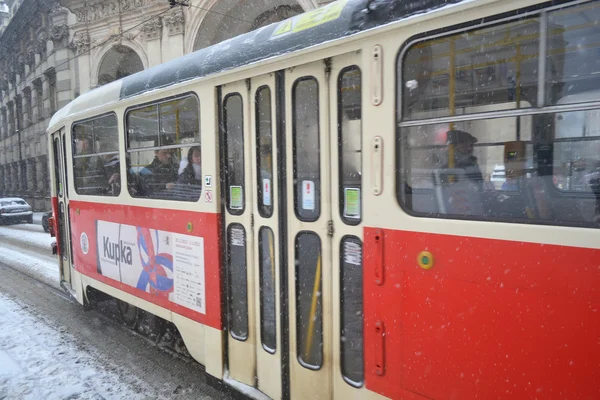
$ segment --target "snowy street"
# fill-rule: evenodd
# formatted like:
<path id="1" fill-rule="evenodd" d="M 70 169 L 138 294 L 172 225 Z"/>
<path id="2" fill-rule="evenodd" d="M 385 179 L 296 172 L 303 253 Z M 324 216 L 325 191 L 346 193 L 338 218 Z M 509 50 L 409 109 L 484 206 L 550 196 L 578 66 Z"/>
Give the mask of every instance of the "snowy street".
<path id="1" fill-rule="evenodd" d="M 0 226 L 0 399 L 224 399 L 229 397 L 206 384 L 203 369 L 200 365 L 177 357 L 155 346 L 147 339 L 137 335 L 95 310 L 84 312 L 82 306 L 71 300 L 58 286 L 58 268 L 50 249 L 51 237 L 38 225 L 24 225 Z"/>

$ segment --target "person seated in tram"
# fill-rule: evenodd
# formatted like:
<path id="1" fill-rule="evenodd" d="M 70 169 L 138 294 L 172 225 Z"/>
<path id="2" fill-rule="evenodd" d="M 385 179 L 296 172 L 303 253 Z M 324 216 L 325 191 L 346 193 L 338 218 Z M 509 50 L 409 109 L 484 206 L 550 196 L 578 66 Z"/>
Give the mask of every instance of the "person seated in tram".
<path id="1" fill-rule="evenodd" d="M 451 130 L 447 132 L 447 141 L 448 145 L 453 145 L 454 149 L 453 165 L 452 166 L 449 159 L 448 167 L 464 170 L 466 176 L 468 180 L 476 184 L 479 190 L 483 192 L 483 176 L 477 162 L 477 158 L 473 155 L 474 149 L 474 144 L 478 141 L 476 137 L 465 131 L 459 130 Z"/>
<path id="2" fill-rule="evenodd" d="M 82 156 L 74 159 L 75 179 L 75 185 L 79 194 L 92 195 L 102 195 L 106 186 L 103 162 L 101 158 L 94 154 L 93 141 L 89 136 L 76 138 L 76 154 Z"/>
<path id="3" fill-rule="evenodd" d="M 202 189 L 202 171 L 201 146 L 194 146 L 189 149 L 185 166 L 180 173 L 177 182 L 177 188 L 178 196 L 182 197 L 182 199 L 191 200 L 197 200 Z"/>
<path id="4" fill-rule="evenodd" d="M 166 195 L 168 190 L 173 189 L 177 183 L 178 175 L 178 163 L 173 154 L 173 149 L 160 148 L 154 151 L 155 155 L 154 160 L 139 172 L 144 184 L 144 191 L 147 196 L 151 197 L 162 194 Z"/>
<path id="5" fill-rule="evenodd" d="M 433 172 L 434 191 L 438 208 L 438 212 L 446 214 L 467 215 L 475 215 L 480 216 L 485 215 L 490 202 L 488 194 L 484 192 L 484 180 L 476 158 L 474 154 L 474 145 L 478 139 L 469 133 L 461 130 L 449 130 L 437 140 L 441 140 L 447 147 L 438 156 L 437 168 Z"/>
<path id="6" fill-rule="evenodd" d="M 192 185 L 202 185 L 202 173 L 201 146 L 194 146 L 189 149 L 187 157 L 187 164 L 180 173 L 177 181 L 179 184 Z"/>
<path id="7" fill-rule="evenodd" d="M 120 190 L 120 163 L 119 154 L 112 153 L 114 154 L 101 154 L 98 161 L 103 171 L 104 180 L 105 186 L 104 190 L 106 194 L 117 194 Z M 104 143 L 100 143 L 99 148 L 100 153 L 114 151 L 114 147 L 111 143 L 105 142 Z"/>

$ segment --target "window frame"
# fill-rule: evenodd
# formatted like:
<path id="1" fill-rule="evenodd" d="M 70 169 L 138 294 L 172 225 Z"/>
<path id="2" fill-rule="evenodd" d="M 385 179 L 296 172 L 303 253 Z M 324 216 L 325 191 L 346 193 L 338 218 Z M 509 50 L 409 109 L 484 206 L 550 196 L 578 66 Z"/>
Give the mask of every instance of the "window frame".
<path id="1" fill-rule="evenodd" d="M 297 219 L 302 222 L 316 222 L 322 217 L 322 192 L 321 188 L 322 184 L 321 151 L 322 151 L 321 140 L 321 122 L 320 85 L 319 79 L 313 75 L 306 75 L 295 79 L 292 85 L 291 96 L 292 116 L 291 121 L 292 135 L 291 142 L 292 150 L 293 182 L 297 182 L 293 186 L 293 195 L 294 213 Z M 316 85 L 316 90 L 317 136 L 318 156 L 317 158 L 319 182 L 318 189 L 315 193 L 315 210 L 312 211 L 317 216 L 308 218 L 302 216 L 299 212 L 299 194 L 298 179 L 297 148 L 296 144 L 297 130 L 296 126 L 297 110 L 296 91 L 298 84 L 305 81 L 314 81 Z"/>
<path id="2" fill-rule="evenodd" d="M 362 115 L 363 111 L 363 98 L 362 94 L 363 76 L 363 72 L 358 64 L 352 64 L 341 69 L 337 78 L 337 86 L 336 90 L 337 96 L 337 122 L 338 168 L 338 184 L 339 198 L 338 202 L 340 218 L 344 224 L 351 226 L 356 226 L 362 223 L 363 214 L 362 210 L 363 206 L 363 183 L 362 174 L 364 165 L 363 138 L 363 120 Z M 343 99 L 341 91 L 342 87 L 342 80 L 345 73 L 350 71 L 355 71 L 359 72 L 361 88 L 359 89 L 360 95 L 361 121 L 360 119 L 361 130 L 360 134 L 361 152 L 360 156 L 361 160 L 361 166 L 360 171 L 361 175 L 360 182 L 360 193 L 359 198 L 360 210 L 359 208 L 360 215 L 357 219 L 344 216 L 344 203 L 345 199 L 344 190 L 345 192 L 343 174 L 344 173 L 343 164 L 344 159 L 343 144 L 342 113 Z"/>
<path id="3" fill-rule="evenodd" d="M 246 156 L 246 145 L 244 123 L 245 123 L 244 108 L 244 95 L 238 91 L 228 93 L 223 97 L 222 104 L 222 120 L 223 137 L 224 147 L 223 145 L 224 158 L 223 162 L 225 166 L 224 171 L 225 208 L 229 214 L 239 216 L 244 214 L 246 207 L 247 194 L 246 179 L 247 174 L 245 162 Z M 231 208 L 230 203 L 231 203 L 230 180 L 228 170 L 228 163 L 229 151 L 228 147 L 229 141 L 229 131 L 227 127 L 227 101 L 234 97 L 239 97 L 241 104 L 241 117 L 240 124 L 241 128 L 242 156 L 242 162 L 240 163 L 242 167 L 242 177 L 240 185 L 241 186 L 242 202 L 241 208 Z"/>
<path id="4" fill-rule="evenodd" d="M 156 100 L 138 104 L 128 107 L 124 110 L 122 123 L 123 125 L 125 137 L 125 154 L 134 152 L 151 150 L 175 148 L 198 146 L 201 146 L 201 105 L 199 96 L 194 90 L 181 93 Z M 160 132 L 160 110 L 159 108 L 161 104 L 176 100 L 183 99 L 187 97 L 195 97 L 198 104 L 198 142 L 187 143 L 184 145 L 178 144 L 166 146 L 143 147 L 130 149 L 129 144 L 127 117 L 130 112 L 150 106 L 157 106 L 157 121 L 159 125 L 159 130 Z M 157 133 L 157 140 L 159 137 L 159 131 Z"/>
<path id="5" fill-rule="evenodd" d="M 254 93 L 255 115 L 255 131 L 256 161 L 257 207 L 259 214 L 262 218 L 271 218 L 274 213 L 275 192 L 274 187 L 275 175 L 274 160 L 276 151 L 275 142 L 275 122 L 272 117 L 273 111 L 273 92 L 270 85 L 265 84 L 258 87 Z M 269 103 L 269 109 L 268 109 L 271 128 L 271 149 L 270 154 L 271 184 L 271 205 L 267 205 L 263 204 L 263 184 L 260 177 L 261 157 L 263 154 L 260 147 L 260 141 L 261 133 L 259 116 L 260 112 L 260 105 L 259 96 L 264 89 L 268 89 Z"/>
<path id="6" fill-rule="evenodd" d="M 153 151 L 164 149 L 182 149 L 188 147 L 198 146 L 202 148 L 202 125 L 201 120 L 202 109 L 199 95 L 194 91 L 190 90 L 185 92 L 151 101 L 146 102 L 127 107 L 123 112 L 123 116 L 122 123 L 124 135 L 125 159 L 131 153 Z M 198 141 L 189 143 L 164 146 L 143 147 L 131 149 L 129 147 L 128 122 L 127 117 L 130 112 L 150 106 L 157 106 L 157 121 L 159 129 L 157 133 L 157 139 L 160 140 L 160 105 L 169 102 L 176 100 L 184 99 L 189 97 L 193 97 L 197 100 L 198 130 Z M 128 188 L 127 192 L 132 199 L 141 199 L 155 201 L 167 201 L 170 203 L 179 202 L 188 204 L 199 203 L 202 199 L 201 191 L 197 200 L 192 200 L 188 201 L 179 199 L 172 199 L 158 198 L 143 196 L 133 196 L 129 189 L 129 178 L 125 176 L 125 183 Z"/>
<path id="7" fill-rule="evenodd" d="M 95 116 L 75 121 L 71 124 L 69 136 L 65 135 L 63 137 L 63 144 L 65 152 L 65 169 L 67 160 L 66 153 L 66 138 L 69 137 L 71 146 L 71 159 L 73 166 L 71 170 L 74 183 L 74 189 L 78 196 L 93 196 L 113 198 L 117 198 L 121 196 L 123 191 L 123 177 L 119 176 L 120 191 L 116 196 L 111 196 L 99 194 L 95 194 L 91 195 L 87 194 L 80 194 L 76 185 L 75 160 L 81 158 L 89 158 L 95 156 L 99 156 L 113 154 L 117 154 L 119 157 L 119 161 L 121 161 L 121 148 L 118 142 L 120 134 L 118 131 L 119 125 L 119 115 L 114 111 L 110 111 Z M 116 134 L 117 144 L 117 150 L 113 151 L 96 153 L 94 152 L 89 154 L 75 155 L 75 148 L 74 144 L 75 136 L 75 127 L 78 125 L 95 121 L 110 116 L 114 116 L 116 121 L 117 135 Z M 68 178 L 65 183 L 65 186 L 67 184 Z"/>

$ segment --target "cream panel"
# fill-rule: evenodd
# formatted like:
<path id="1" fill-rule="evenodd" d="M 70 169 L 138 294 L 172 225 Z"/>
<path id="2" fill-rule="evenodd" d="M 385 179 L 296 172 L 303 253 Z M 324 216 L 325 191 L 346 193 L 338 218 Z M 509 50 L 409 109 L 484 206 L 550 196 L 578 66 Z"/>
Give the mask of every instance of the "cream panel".
<path id="1" fill-rule="evenodd" d="M 364 41 L 363 49 L 368 49 L 377 44 L 383 45 L 384 70 L 383 101 L 379 107 L 371 106 L 365 109 L 363 126 L 367 127 L 363 143 L 371 143 L 374 137 L 380 135 L 383 140 L 383 191 L 380 196 L 373 193 L 373 182 L 370 170 L 374 162 L 372 154 L 365 149 L 365 169 L 363 174 L 365 193 L 364 203 L 366 208 L 363 222 L 365 226 L 433 233 L 448 234 L 475 237 L 592 248 L 600 248 L 600 230 L 578 228 L 507 223 L 453 220 L 413 217 L 403 211 L 396 198 L 396 137 L 396 63 L 399 52 L 412 36 L 456 24 L 479 20 L 483 17 L 538 3 L 535 1 L 507 3 L 498 1 L 489 1 L 474 8 L 470 7 L 460 12 L 458 7 L 432 14 L 443 15 L 439 20 L 429 16 L 419 19 L 418 30 L 394 31 L 376 38 L 370 38 Z M 372 80 L 371 71 L 365 67 L 363 71 L 365 83 Z"/>
<path id="2" fill-rule="evenodd" d="M 220 330 L 208 326 L 204 326 L 205 334 L 204 351 L 206 360 L 205 369 L 207 373 L 220 379 L 221 379 L 224 373 L 224 348 L 225 344 L 224 337 L 224 332 Z"/>
<path id="3" fill-rule="evenodd" d="M 185 343 L 186 348 L 195 360 L 206 366 L 208 360 L 206 356 L 206 331 L 209 327 L 198 323 L 188 318 L 172 312 L 172 321 L 177 327 Z"/>

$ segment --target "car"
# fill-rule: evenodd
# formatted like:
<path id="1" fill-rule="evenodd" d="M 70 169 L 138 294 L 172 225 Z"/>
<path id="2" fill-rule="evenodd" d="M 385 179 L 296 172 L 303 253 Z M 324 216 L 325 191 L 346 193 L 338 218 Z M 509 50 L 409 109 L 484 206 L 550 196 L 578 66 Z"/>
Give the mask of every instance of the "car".
<path id="1" fill-rule="evenodd" d="M 52 211 L 47 211 L 49 212 L 44 212 L 42 216 L 42 221 L 41 219 L 42 226 L 45 232 L 50 232 L 49 219 L 50 218 L 51 218 L 53 214 Z"/>
<path id="2" fill-rule="evenodd" d="M 24 222 L 27 223 L 33 223 L 33 215 L 32 208 L 26 201 L 21 198 L 0 198 L 0 224 Z"/>

